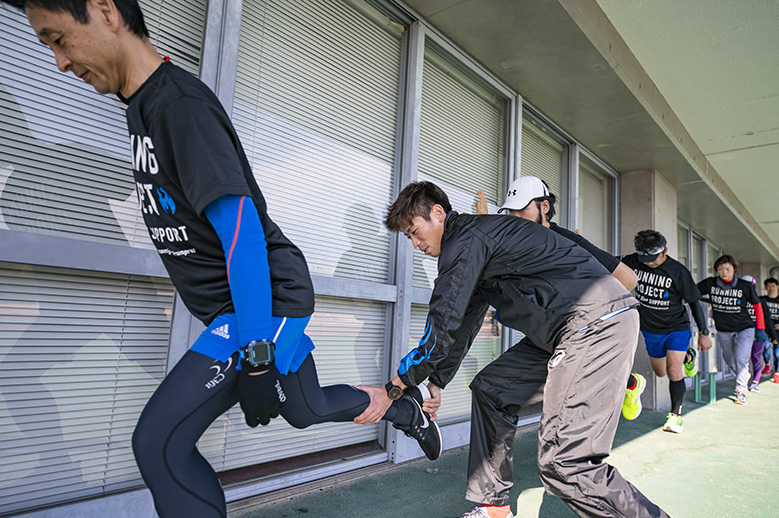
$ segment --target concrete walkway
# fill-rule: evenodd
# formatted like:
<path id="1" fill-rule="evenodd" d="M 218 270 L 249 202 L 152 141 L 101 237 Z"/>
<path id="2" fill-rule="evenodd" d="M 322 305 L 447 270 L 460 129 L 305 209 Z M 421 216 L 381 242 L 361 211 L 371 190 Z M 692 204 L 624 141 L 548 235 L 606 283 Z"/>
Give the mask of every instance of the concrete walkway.
<path id="1" fill-rule="evenodd" d="M 635 422 L 621 421 L 609 462 L 646 495 L 675 518 L 779 518 L 779 385 L 763 380 L 760 393 L 748 395 L 748 406 L 735 405 L 730 397 L 735 383 L 731 380 L 719 384 L 715 404 L 692 403 L 692 390 L 688 391 L 684 411 L 684 433 L 679 435 L 662 432 L 666 412 L 645 411 Z M 328 483 L 305 486 L 281 495 L 268 495 L 262 504 L 247 508 L 232 504 L 230 518 L 397 518 L 457 518 L 474 506 L 463 499 L 468 451 L 460 449 L 444 453 L 436 462 L 421 460 L 393 466 L 385 465 L 355 472 Z M 512 491 L 512 507 L 518 518 L 571 518 L 576 516 L 561 501 L 544 493 L 536 472 L 536 425 L 519 429 L 515 450 L 515 485 Z"/>

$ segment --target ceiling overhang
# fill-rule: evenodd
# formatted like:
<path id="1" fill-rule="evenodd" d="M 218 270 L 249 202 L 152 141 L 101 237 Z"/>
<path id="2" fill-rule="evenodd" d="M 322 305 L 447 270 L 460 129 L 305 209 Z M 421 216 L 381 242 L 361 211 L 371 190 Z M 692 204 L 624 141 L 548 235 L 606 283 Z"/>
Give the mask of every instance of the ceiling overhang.
<path id="1" fill-rule="evenodd" d="M 770 266 L 779 264 L 779 248 L 711 164 L 603 12 L 595 0 L 406 0 L 406 4 L 444 35 L 521 95 L 526 100 L 618 172 L 656 170 L 678 190 L 678 217 L 743 262 L 757 262 Z"/>

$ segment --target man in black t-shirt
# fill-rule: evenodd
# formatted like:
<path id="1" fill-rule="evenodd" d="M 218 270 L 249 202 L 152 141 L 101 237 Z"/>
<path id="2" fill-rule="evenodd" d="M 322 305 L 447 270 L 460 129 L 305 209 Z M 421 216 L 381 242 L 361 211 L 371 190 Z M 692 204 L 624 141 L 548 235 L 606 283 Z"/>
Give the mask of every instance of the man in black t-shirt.
<path id="1" fill-rule="evenodd" d="M 645 230 L 637 233 L 633 242 L 637 252 L 623 257 L 622 261 L 636 273 L 638 280 L 634 293 L 640 304 L 639 309 L 641 330 L 654 372 L 659 377 L 668 376 L 671 401 L 671 411 L 662 430 L 680 434 L 684 428 L 681 413 L 686 389 L 684 377 L 696 374 L 695 350 L 689 347 L 691 336 L 690 321 L 683 302 L 689 305 L 699 331 L 698 348 L 704 352 L 712 346 L 704 314 L 699 302 L 701 295 L 688 269 L 680 263 L 667 255 L 666 237 L 654 230 Z"/>
<path id="2" fill-rule="evenodd" d="M 304 330 L 314 310 L 314 289 L 303 254 L 273 222 L 232 123 L 216 96 L 198 79 L 163 58 L 154 50 L 137 0 L 94 0 L 79 2 L 43 2 L 36 0 L 0 0 L 24 10 L 38 38 L 52 49 L 59 70 L 72 73 L 101 93 L 114 93 L 126 103 L 132 167 L 139 206 L 151 238 L 173 284 L 188 310 L 207 327 L 157 388 L 141 414 L 131 442 L 142 477 L 150 489 L 159 518 L 227 516 L 224 493 L 216 473 L 198 451 L 197 440 L 215 419 L 239 402 L 249 426 L 265 425 L 280 414 L 293 427 L 304 428 L 316 423 L 353 421 L 368 407 L 373 395 L 346 385 L 319 386 L 312 353 L 315 346 Z M 423 409 L 429 396 L 424 385 L 403 392 L 392 386 L 378 389 L 392 399 L 383 418 L 417 440 L 428 458 L 437 458 L 441 451 L 440 430 Z"/>
<path id="3" fill-rule="evenodd" d="M 779 336 L 779 280 L 772 277 L 765 280 L 764 286 L 768 295 L 761 297 L 768 311 L 775 331 Z M 765 374 L 770 374 L 771 366 L 773 362 L 773 369 L 774 373 L 773 378 L 773 383 L 779 383 L 779 347 L 776 343 L 770 344 L 767 341 L 764 353 L 764 358 L 767 371 Z M 771 353 L 771 344 L 773 347 L 773 356 Z"/>

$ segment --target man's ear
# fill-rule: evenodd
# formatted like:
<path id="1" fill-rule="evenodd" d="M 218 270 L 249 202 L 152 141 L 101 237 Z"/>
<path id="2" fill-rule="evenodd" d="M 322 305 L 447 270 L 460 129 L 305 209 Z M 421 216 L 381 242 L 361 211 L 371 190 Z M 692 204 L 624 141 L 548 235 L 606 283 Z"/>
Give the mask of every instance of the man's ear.
<path id="1" fill-rule="evenodd" d="M 110 26 L 115 30 L 123 25 L 123 21 L 113 0 L 92 0 L 99 10 L 100 21 Z"/>
<path id="2" fill-rule="evenodd" d="M 440 222 L 444 221 L 446 216 L 446 212 L 440 204 L 434 204 L 431 210 L 431 216 Z"/>
<path id="3" fill-rule="evenodd" d="M 551 203 L 547 200 L 543 200 L 541 204 L 541 210 L 542 214 L 546 215 L 550 212 L 551 208 Z"/>

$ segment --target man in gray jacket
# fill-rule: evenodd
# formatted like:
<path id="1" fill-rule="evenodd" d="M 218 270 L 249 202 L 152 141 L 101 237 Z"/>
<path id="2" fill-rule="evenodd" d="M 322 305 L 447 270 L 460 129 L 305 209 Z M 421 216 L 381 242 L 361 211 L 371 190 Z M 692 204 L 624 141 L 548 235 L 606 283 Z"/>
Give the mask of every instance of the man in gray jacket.
<path id="1" fill-rule="evenodd" d="M 421 252 L 438 258 L 438 275 L 431 298 L 425 332 L 418 346 L 403 359 L 392 384 L 404 389 L 429 379 L 433 399 L 425 402 L 426 410 L 440 403 L 439 392 L 454 376 L 481 325 L 489 305 L 495 307 L 499 321 L 526 334 L 537 347 L 526 341 L 514 346 L 485 368 L 491 376 L 478 375 L 480 403 L 474 402 L 473 419 L 490 423 L 477 428 L 492 431 L 487 439 L 472 437 L 472 445 L 488 445 L 478 456 L 491 461 L 480 467 L 469 466 L 468 499 L 485 505 L 463 516 L 500 518 L 511 517 L 509 502 L 511 453 L 518 409 L 503 402 L 514 398 L 516 392 L 535 393 L 535 397 L 522 397 L 526 401 L 543 400 L 538 452 L 539 475 L 548 493 L 560 497 L 579 517 L 665 517 L 669 516 L 650 501 L 603 460 L 609 455 L 619 419 L 625 384 L 636 349 L 625 344 L 635 343 L 639 326 L 636 301 L 604 267 L 578 245 L 532 222 L 518 218 L 458 214 L 452 210 L 445 192 L 430 182 L 417 182 L 406 186 L 389 209 L 385 222 L 389 230 L 403 232 Z M 391 401 L 376 387 L 370 407 L 357 419 L 369 422 L 379 419 Z"/>

